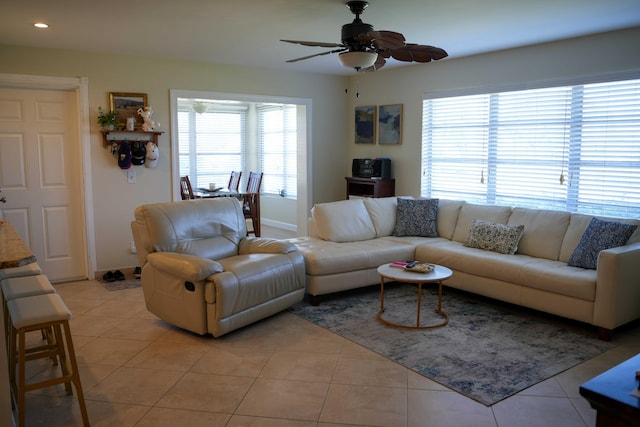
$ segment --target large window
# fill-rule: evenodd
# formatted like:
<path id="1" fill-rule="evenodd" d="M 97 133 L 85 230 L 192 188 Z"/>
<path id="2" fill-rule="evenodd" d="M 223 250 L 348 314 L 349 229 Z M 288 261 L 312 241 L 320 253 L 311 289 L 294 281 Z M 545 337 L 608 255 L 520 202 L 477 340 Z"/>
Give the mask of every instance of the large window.
<path id="1" fill-rule="evenodd" d="M 296 105 L 270 104 L 228 101 L 218 101 L 178 98 L 178 110 L 177 114 L 179 174 L 189 176 L 193 187 L 209 187 L 209 182 L 221 187 L 226 187 L 231 171 L 243 171 L 242 189 L 249 171 L 264 173 L 260 192 L 296 199 L 297 194 L 297 176 L 296 172 L 297 150 Z"/>
<path id="2" fill-rule="evenodd" d="M 422 175 L 421 196 L 467 200 L 471 202 L 563 210 L 598 215 L 640 218 L 640 80 L 621 81 L 428 99 L 423 100 Z"/>

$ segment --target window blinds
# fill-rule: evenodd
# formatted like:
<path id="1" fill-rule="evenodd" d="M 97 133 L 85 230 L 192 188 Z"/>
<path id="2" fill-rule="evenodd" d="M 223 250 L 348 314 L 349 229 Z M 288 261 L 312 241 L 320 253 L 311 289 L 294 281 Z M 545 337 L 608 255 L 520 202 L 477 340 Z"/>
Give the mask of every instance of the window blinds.
<path id="1" fill-rule="evenodd" d="M 570 211 L 601 215 L 640 218 L 640 80 L 621 81 L 423 100 L 422 176 L 421 196 L 459 199 L 480 203 L 510 205 Z"/>

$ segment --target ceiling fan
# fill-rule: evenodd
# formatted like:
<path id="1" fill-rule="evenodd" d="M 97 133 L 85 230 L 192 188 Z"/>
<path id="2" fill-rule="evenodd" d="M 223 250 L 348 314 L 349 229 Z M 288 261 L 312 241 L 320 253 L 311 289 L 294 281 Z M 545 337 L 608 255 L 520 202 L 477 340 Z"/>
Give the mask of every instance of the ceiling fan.
<path id="1" fill-rule="evenodd" d="M 344 66 L 356 69 L 356 71 L 376 71 L 385 65 L 386 59 L 391 57 L 399 61 L 424 63 L 444 58 L 449 55 L 445 50 L 432 46 L 406 43 L 403 34 L 391 31 L 374 30 L 373 26 L 362 21 L 360 16 L 368 5 L 368 1 L 347 1 L 346 5 L 355 16 L 354 22 L 342 25 L 341 43 L 314 42 L 310 41 L 288 40 L 280 39 L 284 42 L 307 46 L 333 48 L 335 49 L 286 61 L 287 62 L 294 62 L 328 54 L 339 53 L 339 59 Z"/>

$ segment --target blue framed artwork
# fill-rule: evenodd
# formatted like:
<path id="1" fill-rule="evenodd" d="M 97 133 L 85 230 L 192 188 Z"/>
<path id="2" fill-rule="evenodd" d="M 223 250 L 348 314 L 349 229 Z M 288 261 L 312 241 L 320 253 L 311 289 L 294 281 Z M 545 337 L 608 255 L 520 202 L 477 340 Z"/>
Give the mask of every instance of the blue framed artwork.
<path id="1" fill-rule="evenodd" d="M 359 107 L 355 107 L 355 143 L 360 144 L 374 144 L 376 135 L 376 106 L 361 106 Z"/>
<path id="2" fill-rule="evenodd" d="M 401 144 L 402 140 L 402 104 L 379 106 L 378 111 L 378 144 Z"/>

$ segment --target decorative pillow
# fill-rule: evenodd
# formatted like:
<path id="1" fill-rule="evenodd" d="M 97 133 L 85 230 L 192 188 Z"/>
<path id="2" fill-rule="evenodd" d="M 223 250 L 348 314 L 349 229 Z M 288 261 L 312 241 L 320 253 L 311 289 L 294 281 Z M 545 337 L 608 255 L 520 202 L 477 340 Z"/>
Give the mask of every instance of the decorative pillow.
<path id="1" fill-rule="evenodd" d="M 578 245 L 567 262 L 569 266 L 579 267 L 589 269 L 596 269 L 598 256 L 600 251 L 607 249 L 625 245 L 628 240 L 637 227 L 637 225 L 620 223 L 616 222 L 604 221 L 594 217 L 583 234 Z"/>
<path id="2" fill-rule="evenodd" d="M 398 237 L 405 236 L 438 237 L 437 228 L 438 199 L 409 199 L 397 198 L 396 222 L 393 235 Z"/>
<path id="3" fill-rule="evenodd" d="M 515 254 L 520 240 L 524 231 L 524 225 L 510 225 L 488 222 L 477 219 L 473 219 L 472 225 L 468 235 L 464 243 L 464 246 L 486 250 L 506 254 Z"/>

